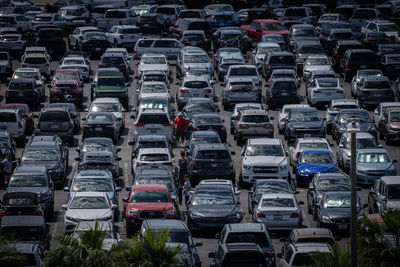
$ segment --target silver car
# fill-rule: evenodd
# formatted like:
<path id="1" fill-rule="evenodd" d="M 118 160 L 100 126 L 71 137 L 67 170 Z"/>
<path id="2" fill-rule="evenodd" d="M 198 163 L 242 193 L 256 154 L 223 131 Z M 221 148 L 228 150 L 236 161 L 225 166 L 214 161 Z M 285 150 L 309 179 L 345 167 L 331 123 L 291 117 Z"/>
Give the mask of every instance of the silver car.
<path id="1" fill-rule="evenodd" d="M 382 77 L 383 75 L 382 71 L 378 69 L 364 69 L 362 70 L 358 70 L 356 74 L 353 78 L 351 82 L 351 96 L 355 96 L 356 94 L 357 87 L 359 86 L 363 78 L 367 77 L 368 76 Z"/>
<path id="2" fill-rule="evenodd" d="M 138 66 L 138 73 L 139 77 L 141 76 L 143 72 L 148 71 L 163 71 L 166 75 L 170 76 L 170 72 L 168 62 L 166 56 L 162 54 L 158 53 L 147 53 L 149 54 L 145 54 L 142 56 Z"/>
<path id="3" fill-rule="evenodd" d="M 192 68 L 199 68 L 208 69 L 211 75 L 214 71 L 213 64 L 207 52 L 200 48 L 196 47 L 185 47 L 178 55 L 176 68 L 177 70 L 177 77 L 181 77 L 185 76 L 185 73 Z"/>
<path id="4" fill-rule="evenodd" d="M 330 61 L 327 56 L 310 56 L 305 60 L 303 68 L 303 80 L 305 81 L 310 75 L 312 71 L 319 70 L 332 70 L 332 65 Z"/>
<path id="5" fill-rule="evenodd" d="M 279 44 L 278 43 L 266 42 L 261 42 L 263 43 L 258 43 L 256 48 L 252 53 L 252 60 L 253 64 L 257 67 L 258 71 L 261 71 L 265 60 L 269 52 L 281 52 L 282 50 Z"/>
<path id="6" fill-rule="evenodd" d="M 232 78 L 228 79 L 225 87 L 222 93 L 222 102 L 224 109 L 227 109 L 231 106 L 236 103 L 260 102 L 259 93 L 258 87 L 251 78 Z"/>
<path id="7" fill-rule="evenodd" d="M 177 92 L 176 96 L 178 107 L 181 110 L 186 104 L 190 98 L 197 97 L 204 97 L 209 98 L 213 100 L 215 95 L 214 90 L 208 79 L 199 77 L 197 78 L 183 78 L 182 84 Z"/>
<path id="8" fill-rule="evenodd" d="M 261 94 L 262 81 L 260 77 L 259 73 L 255 65 L 231 65 L 228 70 L 227 74 L 224 78 L 225 85 L 230 78 L 251 78 L 258 87 L 260 94 Z"/>
<path id="9" fill-rule="evenodd" d="M 151 97 L 170 97 L 170 91 L 167 87 L 164 82 L 143 82 L 137 91 L 136 90 L 137 96 L 137 104 L 138 106 L 142 98 Z"/>
<path id="10" fill-rule="evenodd" d="M 140 169 L 147 168 L 156 168 L 161 165 L 171 171 L 174 171 L 174 159 L 169 148 L 140 148 L 134 155 L 132 159 L 132 174 L 137 174 Z"/>
<path id="11" fill-rule="evenodd" d="M 314 80 L 310 87 L 308 89 L 308 100 L 311 106 L 313 106 L 330 103 L 332 99 L 342 99 L 346 98 L 345 93 L 343 89 L 340 84 L 339 79 L 335 78 L 319 78 Z"/>
<path id="12" fill-rule="evenodd" d="M 221 58 L 216 70 L 218 79 L 220 82 L 224 80 L 224 76 L 226 75 L 230 65 L 245 65 L 245 61 L 243 57 L 244 56 L 236 56 L 234 57 L 223 57 Z"/>
<path id="13" fill-rule="evenodd" d="M 358 100 L 350 99 L 335 99 L 337 100 L 332 100 L 330 104 L 327 109 L 326 116 L 326 127 L 327 133 L 331 133 L 332 125 L 336 116 L 339 114 L 339 110 L 344 109 L 359 109 L 361 108 L 358 102 Z"/>
<path id="14" fill-rule="evenodd" d="M 68 57 L 64 58 L 61 64 L 60 69 L 77 69 L 84 80 L 87 81 L 89 80 L 90 70 L 90 66 L 88 65 L 83 57 Z"/>
<path id="15" fill-rule="evenodd" d="M 67 235 L 74 231 L 76 225 L 81 221 L 91 221 L 95 220 L 104 221 L 114 221 L 114 210 L 118 206 L 112 203 L 105 192 L 76 192 L 74 196 L 69 200 L 67 204 L 62 205 L 61 207 L 66 210 L 64 218 L 64 231 Z"/>
<path id="16" fill-rule="evenodd" d="M 300 209 L 299 204 L 303 204 L 303 201 L 298 202 L 293 194 L 263 194 L 258 204 L 255 208 L 253 214 L 253 221 L 257 223 L 264 223 L 269 231 L 274 230 L 291 230 L 302 227 L 302 223 L 303 221 L 301 207 Z"/>
<path id="17" fill-rule="evenodd" d="M 91 103 L 90 108 L 86 111 L 89 112 L 112 112 L 113 114 L 117 119 L 120 123 L 122 130 L 125 126 L 125 111 L 126 111 L 123 107 L 118 98 L 109 98 L 105 97 L 103 98 L 97 98 Z"/>
<path id="18" fill-rule="evenodd" d="M 133 115 L 130 117 L 135 119 L 134 124 L 134 140 L 137 140 L 137 137 L 141 135 L 161 135 L 166 136 L 170 143 L 173 141 L 173 137 L 174 129 L 173 122 L 170 117 L 168 110 L 163 108 L 161 109 L 141 109 L 139 110 L 137 118 Z"/>
<path id="19" fill-rule="evenodd" d="M 289 113 L 292 108 L 303 107 L 309 107 L 309 105 L 307 104 L 285 104 L 287 105 L 283 105 L 281 111 L 279 112 L 278 123 L 278 129 L 280 134 L 283 134 L 285 130 L 286 126 L 286 122 Z"/>
<path id="20" fill-rule="evenodd" d="M 182 43 L 175 39 L 171 38 L 148 38 L 144 39 L 139 39 L 134 48 L 134 58 L 140 58 L 143 54 L 150 53 L 160 53 L 165 54 L 168 58 L 175 59 L 178 55 L 184 46 Z"/>

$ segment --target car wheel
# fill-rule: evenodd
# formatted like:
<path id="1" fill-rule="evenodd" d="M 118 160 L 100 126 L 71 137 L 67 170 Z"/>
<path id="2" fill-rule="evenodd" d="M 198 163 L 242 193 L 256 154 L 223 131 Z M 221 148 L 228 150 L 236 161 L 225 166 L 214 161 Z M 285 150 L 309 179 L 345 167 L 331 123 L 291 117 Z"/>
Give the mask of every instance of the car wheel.
<path id="1" fill-rule="evenodd" d="M 242 173 L 240 173 L 239 178 L 239 185 L 241 189 L 246 189 L 248 186 L 246 182 L 244 182 L 242 175 Z"/>
<path id="2" fill-rule="evenodd" d="M 344 81 L 346 82 L 350 82 L 350 78 L 348 74 L 345 72 L 344 75 Z"/>
<path id="3" fill-rule="evenodd" d="M 391 145 L 392 143 L 389 137 L 388 136 L 387 134 L 385 137 L 385 144 L 387 145 Z"/>
<path id="4" fill-rule="evenodd" d="M 313 219 L 313 220 L 317 220 L 318 223 L 317 216 L 317 211 L 318 210 L 314 209 L 312 214 L 313 216 L 312 215 Z"/>
<path id="5" fill-rule="evenodd" d="M 308 210 L 308 214 L 313 214 L 313 209 L 312 209 L 310 204 L 308 202 L 307 204 Z"/>
<path id="6" fill-rule="evenodd" d="M 242 142 L 242 138 L 239 136 L 236 137 L 236 142 L 237 146 L 241 146 Z"/>
<path id="7" fill-rule="evenodd" d="M 234 129 L 232 125 L 230 125 L 230 134 L 233 135 L 234 133 Z"/>

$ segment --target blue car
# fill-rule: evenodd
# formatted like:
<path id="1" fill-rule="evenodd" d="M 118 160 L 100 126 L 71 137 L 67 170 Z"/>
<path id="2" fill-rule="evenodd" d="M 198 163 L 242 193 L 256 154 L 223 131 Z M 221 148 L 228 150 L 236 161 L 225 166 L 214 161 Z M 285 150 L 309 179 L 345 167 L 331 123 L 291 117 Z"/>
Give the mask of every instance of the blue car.
<path id="1" fill-rule="evenodd" d="M 339 171 L 336 161 L 333 155 L 330 151 L 322 150 L 305 150 L 301 155 L 298 160 L 296 171 L 296 178 L 298 186 L 308 186 L 313 177 L 317 173 L 334 173 Z"/>
<path id="2" fill-rule="evenodd" d="M 214 18 L 211 22 L 211 24 L 212 28 L 217 29 L 217 28 L 226 27 L 238 26 L 239 22 L 239 19 L 236 13 L 234 12 L 220 12 L 215 15 Z"/>

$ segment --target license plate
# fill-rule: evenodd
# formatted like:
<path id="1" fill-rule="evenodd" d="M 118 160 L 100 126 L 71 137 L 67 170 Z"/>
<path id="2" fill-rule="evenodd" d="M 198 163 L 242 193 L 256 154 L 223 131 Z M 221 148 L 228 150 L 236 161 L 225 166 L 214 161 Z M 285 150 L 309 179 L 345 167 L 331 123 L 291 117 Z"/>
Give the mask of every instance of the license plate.
<path id="1" fill-rule="evenodd" d="M 282 220 L 282 215 L 274 215 L 274 220 Z"/>
<path id="2" fill-rule="evenodd" d="M 346 230 L 348 226 L 345 224 L 340 224 L 339 227 L 340 230 Z"/>
<path id="3" fill-rule="evenodd" d="M 289 94 L 285 93 L 282 93 L 282 96 L 287 96 Z"/>
<path id="4" fill-rule="evenodd" d="M 360 68 L 366 68 L 368 66 L 364 65 L 360 65 Z"/>
<path id="5" fill-rule="evenodd" d="M 57 129 L 60 127 L 57 125 L 51 125 L 50 128 L 53 129 Z"/>
<path id="6" fill-rule="evenodd" d="M 311 134 L 304 134 L 304 137 L 311 137 Z"/>
<path id="7" fill-rule="evenodd" d="M 101 127 L 97 127 L 96 126 L 95 131 L 102 131 L 102 128 Z"/>
<path id="8" fill-rule="evenodd" d="M 157 133 L 157 129 L 152 129 L 151 128 L 150 133 Z"/>
<path id="9" fill-rule="evenodd" d="M 95 48 L 95 51 L 101 51 L 101 48 Z"/>

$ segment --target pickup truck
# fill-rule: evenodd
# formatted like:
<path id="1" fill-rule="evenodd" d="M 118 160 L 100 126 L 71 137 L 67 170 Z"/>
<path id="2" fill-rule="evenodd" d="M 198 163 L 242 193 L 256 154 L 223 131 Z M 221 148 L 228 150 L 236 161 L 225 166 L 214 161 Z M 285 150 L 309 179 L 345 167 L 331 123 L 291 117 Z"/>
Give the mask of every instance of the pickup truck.
<path id="1" fill-rule="evenodd" d="M 132 10 L 128 9 L 110 9 L 105 13 L 103 18 L 97 18 L 96 22 L 96 26 L 101 29 L 108 30 L 113 26 L 122 25 L 135 25 L 137 18 L 135 14 Z"/>
<path id="2" fill-rule="evenodd" d="M 280 21 L 269 19 L 257 19 L 252 21 L 253 22 L 249 25 L 245 25 L 241 26 L 241 28 L 245 34 L 247 34 L 252 41 L 254 42 L 258 42 L 261 38 L 262 35 L 275 34 L 279 34 L 283 36 L 286 40 L 289 33 L 289 31 L 285 29 Z"/>

